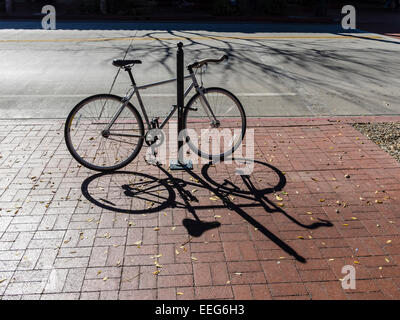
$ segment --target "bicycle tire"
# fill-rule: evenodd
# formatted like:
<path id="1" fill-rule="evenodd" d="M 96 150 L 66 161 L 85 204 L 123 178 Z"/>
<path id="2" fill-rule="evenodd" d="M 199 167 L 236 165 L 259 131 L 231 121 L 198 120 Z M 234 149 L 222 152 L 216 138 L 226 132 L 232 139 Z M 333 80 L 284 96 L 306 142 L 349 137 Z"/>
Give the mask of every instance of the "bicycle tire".
<path id="1" fill-rule="evenodd" d="M 241 103 L 237 97 L 232 93 L 225 89 L 217 87 L 211 87 L 209 88 L 203 89 L 206 97 L 210 104 L 211 108 L 214 108 L 213 104 L 207 96 L 218 93 L 226 97 L 233 102 L 237 109 L 238 114 L 235 114 L 240 116 L 240 128 L 241 132 L 238 141 L 227 151 L 216 154 L 211 154 L 205 151 L 200 148 L 197 148 L 195 144 L 191 142 L 189 136 L 184 137 L 189 147 L 193 152 L 199 156 L 209 160 L 215 161 L 223 161 L 227 157 L 233 154 L 236 149 L 240 146 L 245 135 L 246 129 L 246 115 L 243 107 Z M 198 118 L 201 122 L 201 118 L 207 119 L 201 114 L 195 115 L 202 109 L 193 110 L 196 109 L 194 105 L 199 102 L 200 94 L 196 93 L 189 101 L 186 106 L 184 112 L 183 119 L 183 123 L 184 129 L 190 129 L 190 125 L 188 125 L 188 120 L 193 114 L 193 118 Z M 234 122 L 234 117 L 231 117 L 230 121 Z M 217 112 L 214 109 L 213 112 Z M 203 120 L 206 122 L 208 120 Z"/>
<path id="2" fill-rule="evenodd" d="M 129 155 L 125 157 L 125 159 L 113 165 L 101 165 L 92 163 L 89 161 L 84 159 L 84 157 L 81 153 L 86 151 L 79 152 L 74 144 L 72 140 L 71 131 L 72 122 L 79 111 L 90 103 L 96 101 L 105 101 L 109 100 L 117 103 L 117 105 L 122 105 L 123 101 L 123 98 L 110 94 L 99 94 L 88 97 L 81 101 L 72 109 L 67 118 L 64 129 L 64 136 L 68 150 L 77 162 L 89 169 L 102 172 L 109 172 L 117 170 L 129 164 L 139 153 L 142 147 L 144 139 L 144 124 L 139 112 L 137 110 L 130 102 L 126 105 L 125 110 L 129 110 L 136 122 L 138 134 L 142 137 L 135 137 L 138 139 L 135 148 L 129 152 Z M 91 131 L 91 135 L 99 134 L 101 137 L 101 132 L 96 130 L 97 131 Z M 128 123 L 127 119 L 123 124 L 121 121 L 120 125 L 124 126 L 122 130 L 127 130 L 124 128 Z M 106 102 L 104 104 L 98 121 L 100 121 Z M 120 139 L 119 143 L 130 143 Z M 90 125 L 94 123 L 86 124 L 87 128 L 90 128 Z M 81 118 L 78 118 L 78 125 L 81 120 Z M 104 122 L 100 125 L 104 128 Z M 91 118 L 97 118 L 97 115 Z M 133 125 L 132 119 L 131 124 Z"/>

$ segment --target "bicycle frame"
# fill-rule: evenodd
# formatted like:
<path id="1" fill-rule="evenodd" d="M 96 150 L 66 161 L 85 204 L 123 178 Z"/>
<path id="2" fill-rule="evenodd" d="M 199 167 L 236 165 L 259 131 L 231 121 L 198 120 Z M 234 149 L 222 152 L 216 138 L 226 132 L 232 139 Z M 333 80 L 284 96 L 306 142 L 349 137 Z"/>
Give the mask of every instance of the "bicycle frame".
<path id="1" fill-rule="evenodd" d="M 151 124 L 148 117 L 146 110 L 140 95 L 139 90 L 142 90 L 174 82 L 176 81 L 176 77 L 175 79 L 171 79 L 153 83 L 137 87 L 133 82 L 133 86 L 134 90 L 127 99 L 131 100 L 130 99 L 136 94 L 140 107 L 149 130 L 151 129 Z M 197 86 L 198 88 L 197 80 L 190 75 L 183 77 L 186 79 L 192 78 L 192 82 L 189 86 L 185 91 L 184 95 L 185 99 L 192 89 Z M 172 108 L 163 121 L 160 125 L 160 129 L 162 129 L 177 110 L 177 106 L 173 104 Z M 194 82 L 193 79 L 194 78 Z"/>
<path id="2" fill-rule="evenodd" d="M 146 110 L 140 95 L 139 91 L 142 90 L 174 82 L 177 80 L 176 78 L 153 83 L 141 86 L 137 86 L 135 82 L 130 68 L 124 68 L 128 73 L 132 83 L 133 91 L 128 95 L 124 97 L 123 104 L 114 116 L 110 123 L 108 125 L 105 130 L 109 132 L 109 135 L 126 136 L 139 137 L 143 136 L 129 134 L 111 133 L 110 130 L 112 126 L 123 110 L 135 94 L 136 95 L 147 126 L 150 131 L 152 128 Z M 200 101 L 209 118 L 217 122 L 217 120 L 211 109 L 209 104 L 205 97 L 202 89 L 198 83 L 194 72 L 189 72 L 191 73 L 183 78 L 187 79 L 191 78 L 192 82 L 186 89 L 184 93 L 185 99 L 192 89 L 195 88 L 196 92 L 200 94 L 202 98 Z M 159 126 L 161 130 L 174 114 L 178 107 L 174 104 L 172 108 L 163 121 Z"/>

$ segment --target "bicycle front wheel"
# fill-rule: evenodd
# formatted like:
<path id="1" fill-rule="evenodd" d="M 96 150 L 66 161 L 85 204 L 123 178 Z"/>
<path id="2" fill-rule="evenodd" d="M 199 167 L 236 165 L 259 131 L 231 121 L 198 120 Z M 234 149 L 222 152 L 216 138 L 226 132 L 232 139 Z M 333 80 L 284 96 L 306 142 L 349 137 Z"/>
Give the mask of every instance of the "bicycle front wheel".
<path id="1" fill-rule="evenodd" d="M 125 166 L 135 158 L 140 151 L 144 140 L 144 128 L 142 118 L 134 106 L 130 102 L 124 107 L 108 131 L 107 128 L 113 119 L 120 111 L 123 104 L 122 98 L 114 95 L 106 94 L 101 94 L 86 98 L 75 106 L 69 115 L 66 122 L 64 131 L 65 139 L 68 149 L 72 155 L 79 163 L 88 168 L 93 170 L 105 172 L 113 171 L 121 168 Z"/>
<path id="2" fill-rule="evenodd" d="M 204 88 L 204 98 L 198 93 L 193 96 L 186 106 L 184 114 L 184 123 L 186 131 L 186 142 L 192 151 L 204 158 L 214 161 L 218 161 L 223 160 L 232 154 L 240 145 L 244 137 L 246 129 L 246 118 L 244 110 L 239 100 L 231 93 L 223 88 Z"/>

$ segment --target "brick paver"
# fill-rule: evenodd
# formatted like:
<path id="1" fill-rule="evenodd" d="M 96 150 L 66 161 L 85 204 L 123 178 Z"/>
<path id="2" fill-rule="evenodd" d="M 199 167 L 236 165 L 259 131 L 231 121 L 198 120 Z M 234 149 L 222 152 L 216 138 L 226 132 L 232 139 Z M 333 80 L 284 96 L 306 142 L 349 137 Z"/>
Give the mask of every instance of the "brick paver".
<path id="1" fill-rule="evenodd" d="M 163 170 L 146 164 L 141 155 L 123 170 L 131 173 L 98 176 L 76 163 L 67 151 L 63 138 L 63 122 L 54 120 L 0 121 L 0 299 L 118 299 L 400 299 L 400 164 L 349 125 L 356 121 L 394 121 L 393 117 L 322 119 L 248 119 L 249 127 L 255 129 L 255 157 L 257 161 L 250 179 L 254 189 L 249 190 L 242 179 L 235 175 L 235 165 L 222 163 L 207 168 L 197 164 L 192 172 L 169 172 L 166 165 Z M 149 176 L 157 187 L 148 200 L 125 194 L 122 185 L 138 181 L 149 181 Z M 356 273 L 356 289 L 343 289 L 341 285 L 344 265 L 354 266 Z M 185 204 L 181 194 L 165 180 L 169 175 L 184 180 L 179 183 L 193 198 Z M 185 227 L 198 216 L 206 230 L 199 234 Z M 235 193 L 217 186 L 225 181 L 238 188 Z"/>

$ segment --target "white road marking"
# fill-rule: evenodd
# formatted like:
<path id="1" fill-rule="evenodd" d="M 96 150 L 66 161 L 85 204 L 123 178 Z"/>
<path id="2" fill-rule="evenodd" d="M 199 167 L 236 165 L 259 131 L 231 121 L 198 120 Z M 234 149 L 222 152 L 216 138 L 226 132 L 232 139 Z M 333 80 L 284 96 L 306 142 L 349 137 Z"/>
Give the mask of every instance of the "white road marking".
<path id="1" fill-rule="evenodd" d="M 24 94 L 22 95 L 0 95 L 0 98 L 72 98 L 79 97 L 86 98 L 95 94 L 76 94 L 54 95 L 39 95 L 41 94 L 29 95 Z M 298 94 L 289 92 L 283 93 L 233 93 L 237 96 L 250 97 L 261 97 L 282 96 L 295 96 Z M 161 94 L 144 94 L 140 93 L 140 97 L 176 97 L 176 94 L 169 93 Z M 120 96 L 125 96 L 125 94 L 116 94 Z"/>

